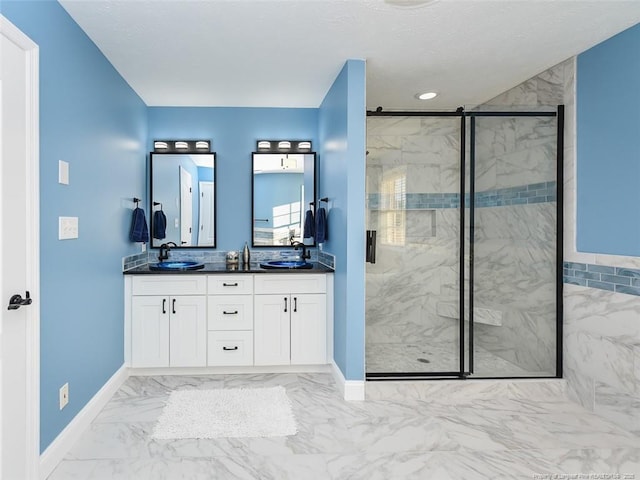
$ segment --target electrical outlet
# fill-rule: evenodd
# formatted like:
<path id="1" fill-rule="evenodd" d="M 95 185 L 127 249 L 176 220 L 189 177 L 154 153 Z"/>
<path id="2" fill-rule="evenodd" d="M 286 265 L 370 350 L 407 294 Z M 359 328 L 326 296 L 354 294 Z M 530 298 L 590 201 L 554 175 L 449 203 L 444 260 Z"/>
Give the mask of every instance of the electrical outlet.
<path id="1" fill-rule="evenodd" d="M 69 385 L 70 384 L 66 383 L 60 388 L 59 393 L 59 407 L 61 411 L 69 402 Z"/>

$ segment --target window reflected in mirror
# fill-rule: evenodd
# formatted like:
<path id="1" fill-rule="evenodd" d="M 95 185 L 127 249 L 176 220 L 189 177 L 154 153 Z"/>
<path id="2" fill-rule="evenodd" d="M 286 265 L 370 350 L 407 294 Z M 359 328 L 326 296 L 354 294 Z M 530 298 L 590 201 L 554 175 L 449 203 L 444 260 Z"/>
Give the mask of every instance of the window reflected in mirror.
<path id="1" fill-rule="evenodd" d="M 215 188 L 215 153 L 188 153 L 183 154 L 171 153 L 151 153 L 151 203 L 150 226 L 151 247 L 158 247 L 164 243 L 173 242 L 179 247 L 214 248 L 216 243 Z"/>

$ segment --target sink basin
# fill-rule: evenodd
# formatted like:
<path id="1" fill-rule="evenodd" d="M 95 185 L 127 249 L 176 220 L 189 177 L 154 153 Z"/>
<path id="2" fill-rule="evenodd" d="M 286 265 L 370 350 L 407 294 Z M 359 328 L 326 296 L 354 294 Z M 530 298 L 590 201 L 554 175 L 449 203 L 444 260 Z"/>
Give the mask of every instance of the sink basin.
<path id="1" fill-rule="evenodd" d="M 261 267 L 267 269 L 309 269 L 314 268 L 312 264 L 302 260 L 278 260 L 272 261 L 264 262 L 260 264 Z"/>
<path id="2" fill-rule="evenodd" d="M 204 264 L 199 262 L 191 261 L 167 261 L 148 265 L 150 270 L 160 270 L 177 271 L 194 270 L 198 270 L 204 268 Z"/>

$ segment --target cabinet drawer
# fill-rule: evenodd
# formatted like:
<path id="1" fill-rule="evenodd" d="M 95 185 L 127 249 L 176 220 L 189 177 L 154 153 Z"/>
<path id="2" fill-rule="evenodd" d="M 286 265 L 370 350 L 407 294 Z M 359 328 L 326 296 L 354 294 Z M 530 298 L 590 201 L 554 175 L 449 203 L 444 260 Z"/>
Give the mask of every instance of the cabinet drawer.
<path id="1" fill-rule="evenodd" d="M 194 274 L 178 275 L 154 275 L 134 276 L 132 286 L 132 295 L 194 295 L 206 293 L 206 276 Z"/>
<path id="2" fill-rule="evenodd" d="M 253 294 L 253 275 L 248 274 L 238 275 L 224 275 L 208 276 L 208 294 Z"/>
<path id="3" fill-rule="evenodd" d="M 226 366 L 253 365 L 253 332 L 249 331 L 208 331 L 208 366 Z"/>
<path id="4" fill-rule="evenodd" d="M 208 297 L 208 330 L 253 330 L 253 295 L 216 295 Z"/>
<path id="5" fill-rule="evenodd" d="M 282 274 L 267 274 L 255 276 L 255 294 L 308 293 L 326 293 L 326 274 Z"/>

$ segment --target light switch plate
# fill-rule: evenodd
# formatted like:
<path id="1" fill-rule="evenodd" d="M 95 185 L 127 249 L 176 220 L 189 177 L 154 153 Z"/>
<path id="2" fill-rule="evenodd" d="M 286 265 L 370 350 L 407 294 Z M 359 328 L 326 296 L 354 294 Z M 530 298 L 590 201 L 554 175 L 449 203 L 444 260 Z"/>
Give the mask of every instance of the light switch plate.
<path id="1" fill-rule="evenodd" d="M 61 160 L 59 160 L 59 177 L 58 182 L 61 184 L 68 185 L 69 183 L 69 163 L 65 161 Z"/>
<path id="2" fill-rule="evenodd" d="M 69 239 L 73 239 L 78 238 L 78 217 L 59 217 L 59 240 Z"/>

